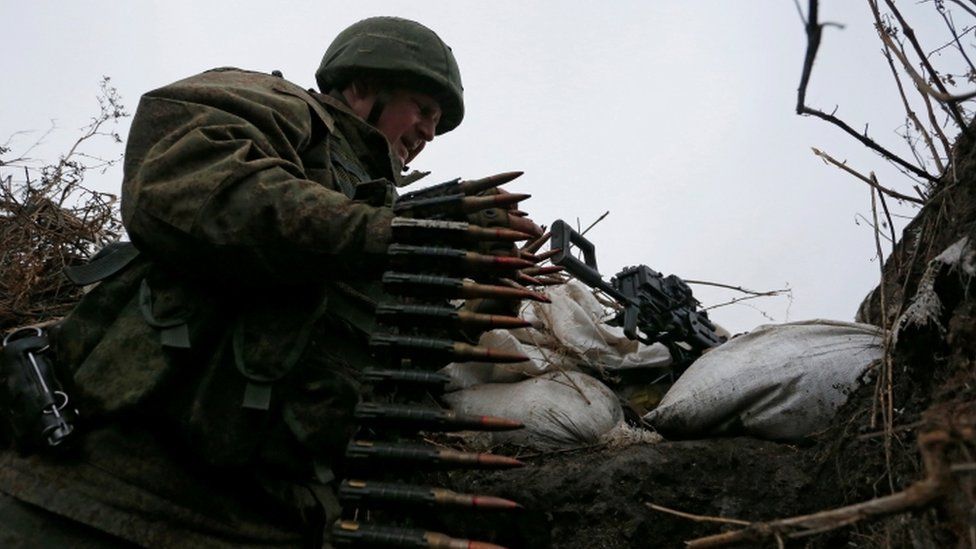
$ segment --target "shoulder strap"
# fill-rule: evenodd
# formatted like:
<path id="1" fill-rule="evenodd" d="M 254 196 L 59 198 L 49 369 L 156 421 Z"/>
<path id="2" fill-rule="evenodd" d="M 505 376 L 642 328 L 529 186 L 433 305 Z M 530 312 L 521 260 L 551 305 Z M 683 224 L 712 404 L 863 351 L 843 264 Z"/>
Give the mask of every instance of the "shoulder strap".
<path id="1" fill-rule="evenodd" d="M 319 118 L 324 124 L 330 133 L 334 133 L 335 129 L 335 123 L 333 118 L 326 110 L 319 101 L 316 100 L 310 93 L 295 85 L 281 79 L 272 84 L 272 89 L 277 92 L 296 97 L 304 101 Z"/>
<path id="2" fill-rule="evenodd" d="M 102 280 L 120 271 L 139 255 L 139 250 L 130 242 L 116 242 L 106 246 L 101 250 L 86 264 L 66 267 L 64 271 L 67 277 L 76 285 L 88 285 Z"/>

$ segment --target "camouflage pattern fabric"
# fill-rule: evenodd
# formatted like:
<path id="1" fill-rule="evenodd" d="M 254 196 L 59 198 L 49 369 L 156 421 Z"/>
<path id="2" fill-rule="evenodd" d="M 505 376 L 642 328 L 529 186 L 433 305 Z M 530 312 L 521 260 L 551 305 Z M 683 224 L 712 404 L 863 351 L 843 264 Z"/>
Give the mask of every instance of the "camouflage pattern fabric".
<path id="1" fill-rule="evenodd" d="M 140 545 L 249 546 L 320 545 L 324 528 L 338 514 L 330 472 L 351 433 L 351 412 L 359 397 L 358 371 L 372 363 L 366 343 L 373 321 L 371 307 L 383 296 L 378 282 L 381 259 L 390 240 L 391 209 L 401 168 L 382 135 L 352 114 L 337 98 L 310 93 L 278 77 L 233 69 L 216 69 L 145 94 L 134 118 L 126 153 L 122 203 L 124 224 L 141 257 L 94 288 L 57 330 L 57 355 L 74 369 L 76 388 L 89 431 L 75 455 L 65 458 L 0 454 L 0 492 Z"/>

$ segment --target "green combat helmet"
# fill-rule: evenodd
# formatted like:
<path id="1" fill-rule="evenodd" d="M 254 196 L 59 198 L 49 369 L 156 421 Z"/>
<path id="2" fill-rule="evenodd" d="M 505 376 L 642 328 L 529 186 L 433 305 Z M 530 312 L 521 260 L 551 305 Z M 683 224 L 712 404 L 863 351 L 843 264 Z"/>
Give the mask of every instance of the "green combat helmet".
<path id="1" fill-rule="evenodd" d="M 367 74 L 435 96 L 441 104 L 442 117 L 436 131 L 439 136 L 459 126 L 464 114 L 463 93 L 459 69 L 451 49 L 433 31 L 417 22 L 395 17 L 374 17 L 357 22 L 340 33 L 327 49 L 316 75 L 318 86 L 324 92 L 342 88 L 357 76 Z"/>

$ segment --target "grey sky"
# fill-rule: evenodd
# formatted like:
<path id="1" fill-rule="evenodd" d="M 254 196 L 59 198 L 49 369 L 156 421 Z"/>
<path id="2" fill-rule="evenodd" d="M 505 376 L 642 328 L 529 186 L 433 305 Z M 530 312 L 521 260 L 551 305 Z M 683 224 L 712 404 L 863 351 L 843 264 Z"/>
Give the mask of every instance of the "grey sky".
<path id="1" fill-rule="evenodd" d="M 865 172 L 875 170 L 884 184 L 911 193 L 909 181 L 831 125 L 792 113 L 806 42 L 799 16 L 790 0 L 610 2 L 253 2 L 249 1 L 83 2 L 1 2 L 5 45 L 0 139 L 18 130 L 44 129 L 53 117 L 60 128 L 33 156 L 52 158 L 98 108 L 94 100 L 100 75 L 110 75 L 131 112 L 143 92 L 212 67 L 229 65 L 264 71 L 279 69 L 292 81 L 309 88 L 323 50 L 340 29 L 367 16 L 387 14 L 416 19 L 437 31 L 455 50 L 465 83 L 467 116 L 460 129 L 433 142 L 412 167 L 432 171 L 428 183 L 518 169 L 527 172 L 510 189 L 535 195 L 524 207 L 542 225 L 559 218 L 588 225 L 607 209 L 611 214 L 590 233 L 605 276 L 626 265 L 644 263 L 662 272 L 760 289 L 794 288 L 789 321 L 817 317 L 849 320 L 878 277 L 872 230 L 854 222 L 858 213 L 871 217 L 868 187 L 813 157 L 809 147 L 815 146 Z M 865 2 L 824 0 L 821 19 L 845 23 L 845 30 L 827 29 L 814 73 L 808 104 L 837 114 L 859 129 L 868 123 L 875 138 L 901 151 L 895 130 L 904 117 Z M 769 321 L 749 307 L 735 306 L 717 309 L 712 317 L 735 332 Z M 778 321 L 787 320 L 785 299 L 752 301 Z M 100 189 L 117 193 L 121 173 L 116 169 L 89 181 Z M 696 287 L 696 294 L 709 305 L 737 295 Z M 944 36 L 932 16 L 917 21 L 920 35 Z M 31 143 L 29 135 L 14 140 L 14 153 Z M 905 10 L 932 12 L 931 6 L 906 5 Z"/>

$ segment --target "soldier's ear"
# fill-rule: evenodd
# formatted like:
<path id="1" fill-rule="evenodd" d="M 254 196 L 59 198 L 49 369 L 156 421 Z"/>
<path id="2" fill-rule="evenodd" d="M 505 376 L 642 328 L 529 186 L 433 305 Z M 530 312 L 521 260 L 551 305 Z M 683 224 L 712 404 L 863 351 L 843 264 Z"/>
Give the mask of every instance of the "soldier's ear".
<path id="1" fill-rule="evenodd" d="M 371 99 L 377 95 L 379 87 L 374 83 L 364 79 L 356 79 L 351 82 L 347 88 L 352 94 L 361 99 Z"/>
<path id="2" fill-rule="evenodd" d="M 350 82 L 343 90 L 342 94 L 350 108 L 361 118 L 365 120 L 371 111 L 378 95 L 376 86 L 364 80 L 358 79 Z"/>

